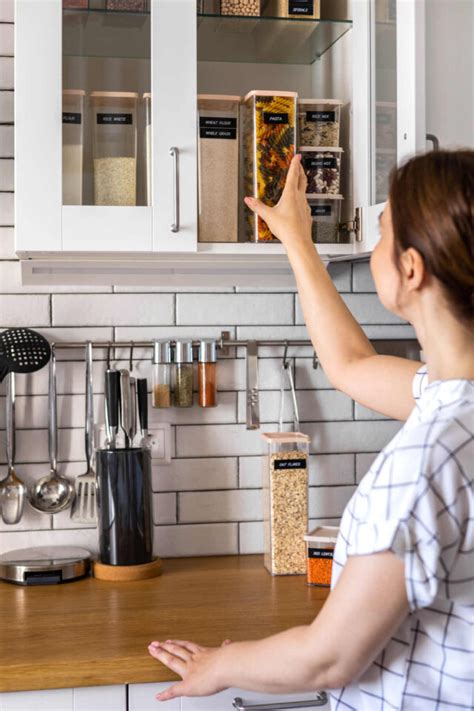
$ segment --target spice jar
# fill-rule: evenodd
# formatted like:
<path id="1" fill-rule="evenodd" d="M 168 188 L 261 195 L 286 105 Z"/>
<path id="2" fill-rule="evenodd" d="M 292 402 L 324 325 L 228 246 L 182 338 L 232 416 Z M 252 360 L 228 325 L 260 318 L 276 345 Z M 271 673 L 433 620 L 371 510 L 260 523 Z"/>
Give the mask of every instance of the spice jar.
<path id="1" fill-rule="evenodd" d="M 340 194 L 341 162 L 342 148 L 335 147 L 331 148 L 315 147 L 310 147 L 304 146 L 300 148 L 302 165 L 307 178 L 307 186 L 306 193 L 308 196 L 322 194 L 336 195 Z"/>
<path id="2" fill-rule="evenodd" d="M 177 341 L 175 347 L 175 362 L 174 403 L 175 407 L 191 407 L 193 404 L 193 358 L 192 341 Z"/>
<path id="3" fill-rule="evenodd" d="M 82 205 L 83 168 L 83 144 L 84 122 L 84 104 L 85 90 L 63 90 L 62 120 L 62 171 L 63 205 Z"/>
<path id="4" fill-rule="evenodd" d="M 340 128 L 340 108 L 343 102 L 336 100 L 300 99 L 298 102 L 298 114 L 299 144 L 303 146 L 323 146 L 334 147 L 339 146 Z"/>
<path id="5" fill-rule="evenodd" d="M 172 383 L 172 348 L 170 340 L 155 340 L 153 348 L 153 394 L 152 401 L 153 407 L 160 408 L 167 408 L 171 406 Z"/>
<path id="6" fill-rule="evenodd" d="M 331 526 L 317 528 L 309 534 L 303 536 L 306 542 L 307 552 L 307 584 L 311 586 L 329 587 L 331 583 L 333 557 L 339 528 Z"/>
<path id="7" fill-rule="evenodd" d="M 93 152 L 95 205 L 136 206 L 137 141 L 136 120 L 138 94 L 131 92 L 92 92 L 91 99 L 93 114 Z"/>
<path id="8" fill-rule="evenodd" d="M 312 219 L 312 239 L 314 243 L 333 243 L 350 242 L 350 233 L 347 231 L 339 231 L 341 212 L 342 195 L 329 195 L 327 196 L 313 199 L 309 201 Z"/>
<path id="9" fill-rule="evenodd" d="M 198 194 L 199 242 L 237 242 L 238 237 L 239 133 L 238 121 L 240 96 L 198 95 L 199 136 L 198 149 Z"/>
<path id="10" fill-rule="evenodd" d="M 285 184 L 288 170 L 295 151 L 296 100 L 298 95 L 294 92 L 251 91 L 244 99 L 244 169 L 245 195 L 261 199 L 268 206 L 274 206 L 280 198 Z M 249 241 L 266 242 L 276 240 L 265 222 L 246 207 L 247 234 Z"/>
<path id="11" fill-rule="evenodd" d="M 217 350 L 216 342 L 212 340 L 201 340 L 199 349 L 198 372 L 198 385 L 199 407 L 215 407 L 217 403 L 216 372 Z"/>
<path id="12" fill-rule="evenodd" d="M 320 15 L 320 0 L 267 0 L 263 14 L 274 17 L 281 17 L 297 19 L 297 18 L 308 19 L 319 19 Z"/>
<path id="13" fill-rule="evenodd" d="M 304 537 L 307 530 L 308 508 L 308 472 L 309 436 L 298 432 L 261 434 L 266 443 L 266 455 L 262 458 L 263 464 L 262 479 L 264 534 L 264 565 L 272 575 L 304 574 L 306 569 L 306 555 Z"/>

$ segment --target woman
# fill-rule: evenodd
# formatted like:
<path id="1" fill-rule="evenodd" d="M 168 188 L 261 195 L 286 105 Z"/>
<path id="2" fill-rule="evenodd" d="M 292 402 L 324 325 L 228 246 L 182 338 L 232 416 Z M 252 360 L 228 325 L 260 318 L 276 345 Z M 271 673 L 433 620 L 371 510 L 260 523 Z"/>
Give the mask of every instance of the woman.
<path id="1" fill-rule="evenodd" d="M 311 625 L 292 629 L 260 641 L 234 643 L 212 650 L 187 641 L 152 642 L 148 652 L 183 678 L 157 697 L 162 701 L 178 696 L 210 695 L 230 686 L 275 693 L 329 689 L 333 709 L 399 710 L 474 709 L 474 151 L 434 152 L 413 159 L 392 174 L 388 204 L 380 218 L 380 240 L 371 257 L 371 267 L 378 294 L 384 306 L 413 325 L 426 357 L 426 365 L 398 358 L 377 355 L 335 289 L 311 242 L 311 220 L 305 195 L 306 181 L 298 156 L 293 159 L 282 199 L 273 209 L 254 199 L 246 198 L 247 205 L 263 218 L 285 247 L 293 269 L 308 330 L 323 367 L 335 387 L 383 415 L 408 421 L 394 439 L 379 455 L 344 512 L 335 553 L 332 589 L 325 605 Z"/>

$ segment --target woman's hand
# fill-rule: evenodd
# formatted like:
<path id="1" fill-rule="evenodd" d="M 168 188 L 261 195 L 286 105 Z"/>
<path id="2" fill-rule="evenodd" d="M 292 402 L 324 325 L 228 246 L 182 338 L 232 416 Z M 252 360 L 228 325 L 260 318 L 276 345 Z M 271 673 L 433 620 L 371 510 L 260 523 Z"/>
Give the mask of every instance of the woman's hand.
<path id="1" fill-rule="evenodd" d="M 208 696 L 222 691 L 225 687 L 220 684 L 218 676 L 218 660 L 220 649 L 203 647 L 190 641 L 176 640 L 168 640 L 162 643 L 155 641 L 150 644 L 148 648 L 149 654 L 159 661 L 181 677 L 182 681 L 174 684 L 155 697 L 160 701 L 165 701 L 182 696 Z M 226 646 L 231 641 L 225 640 L 221 646 Z"/>
<path id="2" fill-rule="evenodd" d="M 287 248 L 297 243 L 311 243 L 311 215 L 306 196 L 307 179 L 301 164 L 301 155 L 296 155 L 292 160 L 288 173 L 286 183 L 281 198 L 275 207 L 269 207 L 256 198 L 246 197 L 245 204 L 266 222 L 271 231 Z"/>

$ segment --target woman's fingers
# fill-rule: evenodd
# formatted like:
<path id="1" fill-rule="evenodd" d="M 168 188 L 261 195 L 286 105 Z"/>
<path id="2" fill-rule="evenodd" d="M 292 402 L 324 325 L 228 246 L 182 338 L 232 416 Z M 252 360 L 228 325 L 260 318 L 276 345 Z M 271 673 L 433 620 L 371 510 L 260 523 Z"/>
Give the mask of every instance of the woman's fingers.
<path id="1" fill-rule="evenodd" d="M 255 198 L 251 197 L 245 197 L 244 200 L 247 206 L 255 213 L 264 220 L 267 221 L 269 215 L 272 208 L 266 205 L 261 201 Z"/>
<path id="2" fill-rule="evenodd" d="M 166 689 L 161 693 L 157 694 L 155 698 L 159 701 L 165 701 L 182 696 L 184 692 L 182 681 L 177 683 Z"/>
<path id="3" fill-rule="evenodd" d="M 289 190 L 298 188 L 298 183 L 301 166 L 301 154 L 296 154 L 292 159 L 288 171 L 285 185 L 285 189 Z"/>
<path id="4" fill-rule="evenodd" d="M 170 643 L 180 645 L 186 649 L 190 652 L 194 654 L 203 651 L 205 648 L 202 646 L 191 641 L 185 640 L 170 639 L 165 642 Z"/>
<path id="5" fill-rule="evenodd" d="M 307 185 L 307 177 L 303 167 L 300 160 L 299 168 L 298 183 L 298 188 L 301 192 L 306 193 Z"/>
<path id="6" fill-rule="evenodd" d="M 157 646 L 151 645 L 148 647 L 149 654 L 159 661 L 164 665 L 182 677 L 183 677 L 186 671 L 186 662 L 181 658 L 165 650 L 161 644 Z"/>
<path id="7" fill-rule="evenodd" d="M 194 652 L 189 651 L 186 647 L 179 643 L 169 641 L 161 644 L 161 648 L 186 662 L 190 661 Z"/>

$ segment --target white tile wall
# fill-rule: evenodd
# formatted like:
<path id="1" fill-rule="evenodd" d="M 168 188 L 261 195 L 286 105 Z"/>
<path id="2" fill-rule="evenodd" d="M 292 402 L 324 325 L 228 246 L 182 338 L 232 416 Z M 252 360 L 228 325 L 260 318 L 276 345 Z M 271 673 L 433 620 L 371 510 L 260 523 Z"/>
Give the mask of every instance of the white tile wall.
<path id="1" fill-rule="evenodd" d="M 224 329 L 237 339 L 307 339 L 297 295 L 290 288 L 266 290 L 256 288 L 188 289 L 125 287 L 58 287 L 53 289 L 21 286 L 19 266 L 14 253 L 13 176 L 14 129 L 13 118 L 13 0 L 0 0 L 0 328 L 23 325 L 34 327 L 51 340 L 144 340 L 167 337 L 218 338 Z M 244 429 L 245 362 L 243 349 L 238 349 L 237 358 L 219 360 L 219 407 L 209 410 L 151 411 L 150 421 L 170 423 L 175 454 L 170 466 L 154 465 L 152 474 L 155 551 L 159 556 L 208 555 L 262 552 L 263 544 L 261 497 L 261 432 Z M 293 359 L 302 427 L 312 438 L 310 465 L 310 526 L 326 522 L 336 524 L 349 497 L 378 451 L 400 427 L 389 420 L 373 420 L 374 415 L 332 388 L 321 369 L 312 369 L 312 348 L 291 348 L 289 354 Z M 17 472 L 29 485 L 48 472 L 47 427 L 47 371 L 17 378 Z M 58 351 L 59 470 L 71 479 L 84 471 L 84 367 L 82 351 Z M 413 338 L 413 329 L 387 313 L 377 299 L 367 263 L 330 265 L 329 271 L 338 289 L 371 338 Z M 74 544 L 97 550 L 97 529 L 72 522 L 68 511 L 49 517 L 27 507 L 20 523 L 11 527 L 0 522 L 0 552 L 31 545 Z M 282 349 L 268 347 L 261 349 L 260 374 L 262 429 L 275 430 L 278 419 Z M 103 375 L 106 351 L 94 352 L 95 418 L 102 419 Z M 4 385 L 0 385 L 0 478 L 6 474 L 4 436 Z M 150 377 L 149 353 L 136 348 L 134 365 L 141 376 Z M 117 367 L 127 367 L 128 351 L 119 350 L 111 356 Z M 291 422 L 290 400 L 287 396 L 284 420 Z"/>

